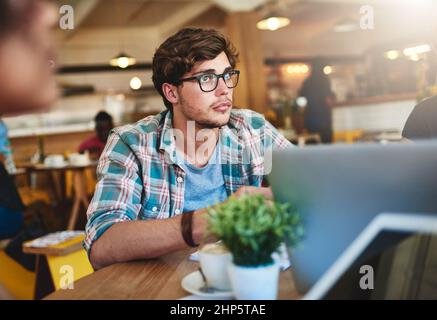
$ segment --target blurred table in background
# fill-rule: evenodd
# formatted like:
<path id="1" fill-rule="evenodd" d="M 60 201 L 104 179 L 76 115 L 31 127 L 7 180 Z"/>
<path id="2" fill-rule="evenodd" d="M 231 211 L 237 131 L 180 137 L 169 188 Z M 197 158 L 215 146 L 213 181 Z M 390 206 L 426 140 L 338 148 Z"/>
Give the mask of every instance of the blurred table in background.
<path id="1" fill-rule="evenodd" d="M 89 174 L 91 170 L 95 172 L 97 164 L 96 162 L 90 162 L 89 164 L 79 165 L 72 165 L 68 164 L 61 166 L 49 166 L 41 164 L 26 164 L 21 166 L 18 170 L 25 170 L 27 175 L 29 194 L 38 189 L 34 185 L 32 176 L 39 174 L 46 175 L 50 182 L 54 200 L 58 203 L 64 201 L 70 187 L 72 191 L 73 203 L 68 222 L 67 230 L 74 230 L 77 221 L 81 204 L 85 210 L 88 208 L 89 202 L 88 196 L 89 184 L 95 184 L 95 178 L 93 174 Z"/>

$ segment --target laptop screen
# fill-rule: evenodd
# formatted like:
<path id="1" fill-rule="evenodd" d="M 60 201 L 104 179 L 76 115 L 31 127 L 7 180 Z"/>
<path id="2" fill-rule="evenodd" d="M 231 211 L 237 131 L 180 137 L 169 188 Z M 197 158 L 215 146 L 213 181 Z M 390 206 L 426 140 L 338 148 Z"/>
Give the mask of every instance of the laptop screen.
<path id="1" fill-rule="evenodd" d="M 437 252 L 437 235 L 423 235 L 414 233 L 383 231 L 373 240 L 356 260 L 322 298 L 327 299 L 358 299 L 362 300 L 385 299 L 437 299 Z"/>

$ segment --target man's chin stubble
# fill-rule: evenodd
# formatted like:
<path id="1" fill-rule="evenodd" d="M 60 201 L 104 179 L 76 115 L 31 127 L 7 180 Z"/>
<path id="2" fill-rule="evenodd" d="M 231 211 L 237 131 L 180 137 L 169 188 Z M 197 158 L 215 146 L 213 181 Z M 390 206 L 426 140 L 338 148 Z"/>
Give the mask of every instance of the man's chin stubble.
<path id="1" fill-rule="evenodd" d="M 226 120 L 218 121 L 208 120 L 204 120 L 196 121 L 197 124 L 205 128 L 212 129 L 219 128 L 228 124 L 230 117 L 230 115 L 228 115 Z"/>

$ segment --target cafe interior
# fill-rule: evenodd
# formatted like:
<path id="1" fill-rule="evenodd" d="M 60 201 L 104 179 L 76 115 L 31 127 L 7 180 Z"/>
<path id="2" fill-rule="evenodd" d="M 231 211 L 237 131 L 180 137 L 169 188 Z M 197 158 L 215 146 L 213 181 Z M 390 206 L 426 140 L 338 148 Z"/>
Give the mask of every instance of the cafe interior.
<path id="1" fill-rule="evenodd" d="M 229 38 L 239 52 L 237 67 L 240 73 L 238 86 L 234 90 L 233 105 L 235 109 L 250 109 L 261 114 L 299 151 L 340 146 L 399 144 L 405 142 L 404 126 L 416 105 L 437 94 L 437 2 L 431 0 L 52 0 L 58 16 L 52 31 L 56 46 L 55 78 L 59 94 L 58 99 L 45 111 L 1 115 L 2 123 L 7 129 L 4 166 L 13 180 L 25 208 L 23 226 L 18 232 L 0 240 L 0 299 L 34 300 L 47 299 L 175 299 L 200 297 L 182 283 L 185 277 L 199 268 L 192 251 L 181 251 L 155 259 L 120 263 L 95 271 L 82 244 L 87 217 L 86 213 L 98 180 L 96 173 L 99 156 L 111 128 L 131 124 L 164 111 L 166 107 L 152 80 L 152 59 L 156 50 L 165 39 L 184 27 L 213 28 Z M 437 279 L 424 265 L 432 265 L 431 251 L 437 242 L 421 236 L 400 244 L 422 254 L 422 284 L 404 278 L 399 270 L 393 277 L 398 277 L 381 298 L 435 298 Z M 276 299 L 301 299 L 304 293 L 296 289 L 292 264 L 281 268 Z M 419 268 L 418 258 L 398 257 L 398 267 L 408 273 Z M 219 291 L 213 298 L 234 297 Z M 321 81 L 308 81 L 314 74 Z"/>

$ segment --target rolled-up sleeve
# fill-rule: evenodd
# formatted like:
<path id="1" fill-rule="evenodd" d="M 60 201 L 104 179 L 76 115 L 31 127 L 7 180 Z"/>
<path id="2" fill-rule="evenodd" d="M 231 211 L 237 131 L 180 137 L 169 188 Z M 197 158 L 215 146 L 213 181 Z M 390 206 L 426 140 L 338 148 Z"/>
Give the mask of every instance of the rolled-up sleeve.
<path id="1" fill-rule="evenodd" d="M 84 242 L 84 247 L 89 255 L 93 243 L 107 230 L 116 223 L 124 221 L 131 221 L 136 220 L 141 208 L 142 188 L 142 181 L 138 159 L 130 147 L 122 138 L 119 134 L 115 131 L 110 137 L 100 158 L 97 168 L 97 183 L 95 192 L 87 211 L 87 222 L 85 230 L 86 234 Z"/>

